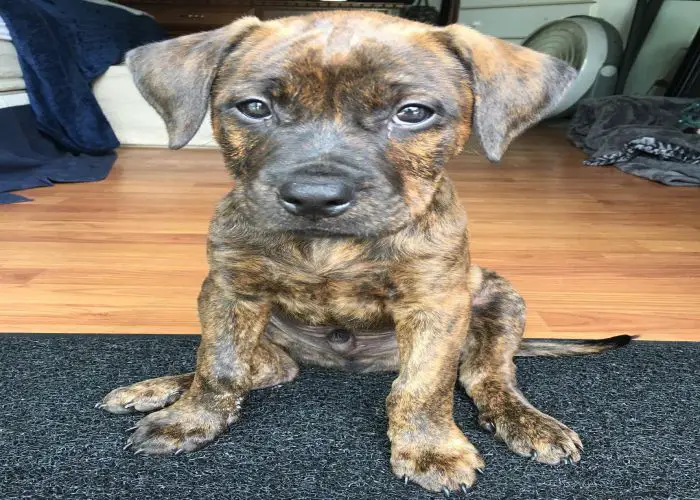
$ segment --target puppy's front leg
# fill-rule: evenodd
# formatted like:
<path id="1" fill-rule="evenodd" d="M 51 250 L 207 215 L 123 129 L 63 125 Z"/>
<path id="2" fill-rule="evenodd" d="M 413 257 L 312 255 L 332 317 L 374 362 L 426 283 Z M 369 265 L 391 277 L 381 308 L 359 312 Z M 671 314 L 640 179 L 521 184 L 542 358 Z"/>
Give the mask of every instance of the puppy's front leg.
<path id="1" fill-rule="evenodd" d="M 476 471 L 483 467 L 484 463 L 477 451 L 455 424 L 453 418 L 453 396 L 460 353 L 468 328 L 470 305 L 470 294 L 465 290 L 451 290 L 449 294 L 426 296 L 397 305 L 394 314 L 400 357 L 400 372 L 387 399 L 389 426 L 388 434 L 392 444 L 391 463 L 395 474 L 419 484 L 428 490 L 446 492 L 469 488 L 475 481 Z"/>
<path id="2" fill-rule="evenodd" d="M 270 317 L 270 306 L 266 300 L 253 297 L 240 297 L 218 286 L 216 276 L 211 272 L 203 284 L 199 299 L 199 312 L 202 330 L 195 374 L 190 388 L 179 400 L 169 407 L 151 414 L 139 421 L 127 444 L 138 453 L 157 454 L 171 454 L 196 450 L 211 442 L 239 417 L 241 401 L 252 388 L 252 364 L 256 348 Z"/>

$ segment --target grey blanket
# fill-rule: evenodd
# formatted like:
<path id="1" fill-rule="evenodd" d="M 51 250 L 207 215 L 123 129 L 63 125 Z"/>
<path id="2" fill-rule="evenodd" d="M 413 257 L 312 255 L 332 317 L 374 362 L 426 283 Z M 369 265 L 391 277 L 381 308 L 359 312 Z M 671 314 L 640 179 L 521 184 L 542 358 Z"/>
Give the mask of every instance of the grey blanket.
<path id="1" fill-rule="evenodd" d="M 679 123 L 683 110 L 693 103 L 693 99 L 683 99 L 656 97 L 611 96 L 604 98 L 588 99 L 581 102 L 576 111 L 569 126 L 568 137 L 576 146 L 584 150 L 591 157 L 583 163 L 589 165 L 615 165 L 623 171 L 671 186 L 700 186 L 700 135 L 683 131 Z"/>

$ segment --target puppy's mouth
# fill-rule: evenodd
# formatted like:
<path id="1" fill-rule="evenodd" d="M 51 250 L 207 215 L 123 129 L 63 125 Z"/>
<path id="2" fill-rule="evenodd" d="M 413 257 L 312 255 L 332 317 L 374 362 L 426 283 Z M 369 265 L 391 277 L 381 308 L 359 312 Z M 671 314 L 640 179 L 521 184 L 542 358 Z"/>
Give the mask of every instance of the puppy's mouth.
<path id="1" fill-rule="evenodd" d="M 353 236 L 357 236 L 353 233 L 340 231 L 332 231 L 323 229 L 315 228 L 302 228 L 300 229 L 292 229 L 290 232 L 297 236 L 304 238 L 344 238 Z"/>
<path id="2" fill-rule="evenodd" d="M 368 236 L 370 231 L 368 231 L 370 224 L 361 216 L 356 218 L 354 213 L 350 212 L 336 217 L 323 217 L 319 218 L 294 216 L 290 217 L 286 217 L 278 222 L 278 230 L 291 233 L 301 237 L 316 238 L 338 238 L 347 237 Z"/>
<path id="3" fill-rule="evenodd" d="M 293 220 L 276 226 L 276 231 L 290 233 L 301 239 L 343 239 L 350 238 L 371 239 L 381 237 L 399 231 L 407 224 L 408 220 L 395 214 L 387 214 L 379 223 L 376 219 L 354 218 L 348 213 L 346 221 L 342 218 L 337 219 L 322 219 L 317 222 Z"/>

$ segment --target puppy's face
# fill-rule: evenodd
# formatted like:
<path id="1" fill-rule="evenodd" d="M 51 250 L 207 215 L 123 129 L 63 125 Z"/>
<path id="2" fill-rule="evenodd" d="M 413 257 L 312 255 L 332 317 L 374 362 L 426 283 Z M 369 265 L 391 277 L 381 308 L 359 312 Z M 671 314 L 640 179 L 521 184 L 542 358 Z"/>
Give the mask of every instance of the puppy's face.
<path id="1" fill-rule="evenodd" d="M 467 135 L 471 114 L 471 96 L 462 86 L 460 63 L 434 38 L 427 36 L 424 29 L 401 29 L 401 23 L 351 22 L 344 18 L 312 17 L 265 26 L 250 35 L 245 47 L 226 56 L 212 85 L 212 108 L 215 133 L 246 202 L 247 216 L 266 229 L 312 233 L 373 234 L 399 228 L 427 207 L 447 157 L 459 147 Z"/>
<path id="2" fill-rule="evenodd" d="M 542 55 L 492 39 L 462 27 L 439 29 L 378 14 L 337 12 L 262 23 L 248 17 L 220 30 L 143 47 L 131 52 L 128 61 L 140 90 L 167 122 L 172 148 L 184 145 L 197 130 L 209 100 L 214 131 L 236 184 L 239 207 L 256 227 L 269 231 L 289 231 L 311 235 L 343 235 L 370 236 L 397 230 L 426 211 L 441 180 L 445 162 L 462 147 L 475 123 L 488 157 L 498 159 L 512 137 L 541 117 L 558 100 L 574 74 L 563 64 Z"/>

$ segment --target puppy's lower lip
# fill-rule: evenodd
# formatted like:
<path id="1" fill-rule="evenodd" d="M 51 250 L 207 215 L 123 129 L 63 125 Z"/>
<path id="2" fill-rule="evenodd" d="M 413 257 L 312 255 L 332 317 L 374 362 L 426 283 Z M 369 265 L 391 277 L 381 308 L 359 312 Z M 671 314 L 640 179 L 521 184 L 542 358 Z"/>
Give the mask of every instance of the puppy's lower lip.
<path id="1" fill-rule="evenodd" d="M 345 237 L 349 235 L 347 233 L 316 228 L 306 228 L 302 229 L 295 229 L 290 232 L 297 234 L 301 236 L 314 237 Z"/>

